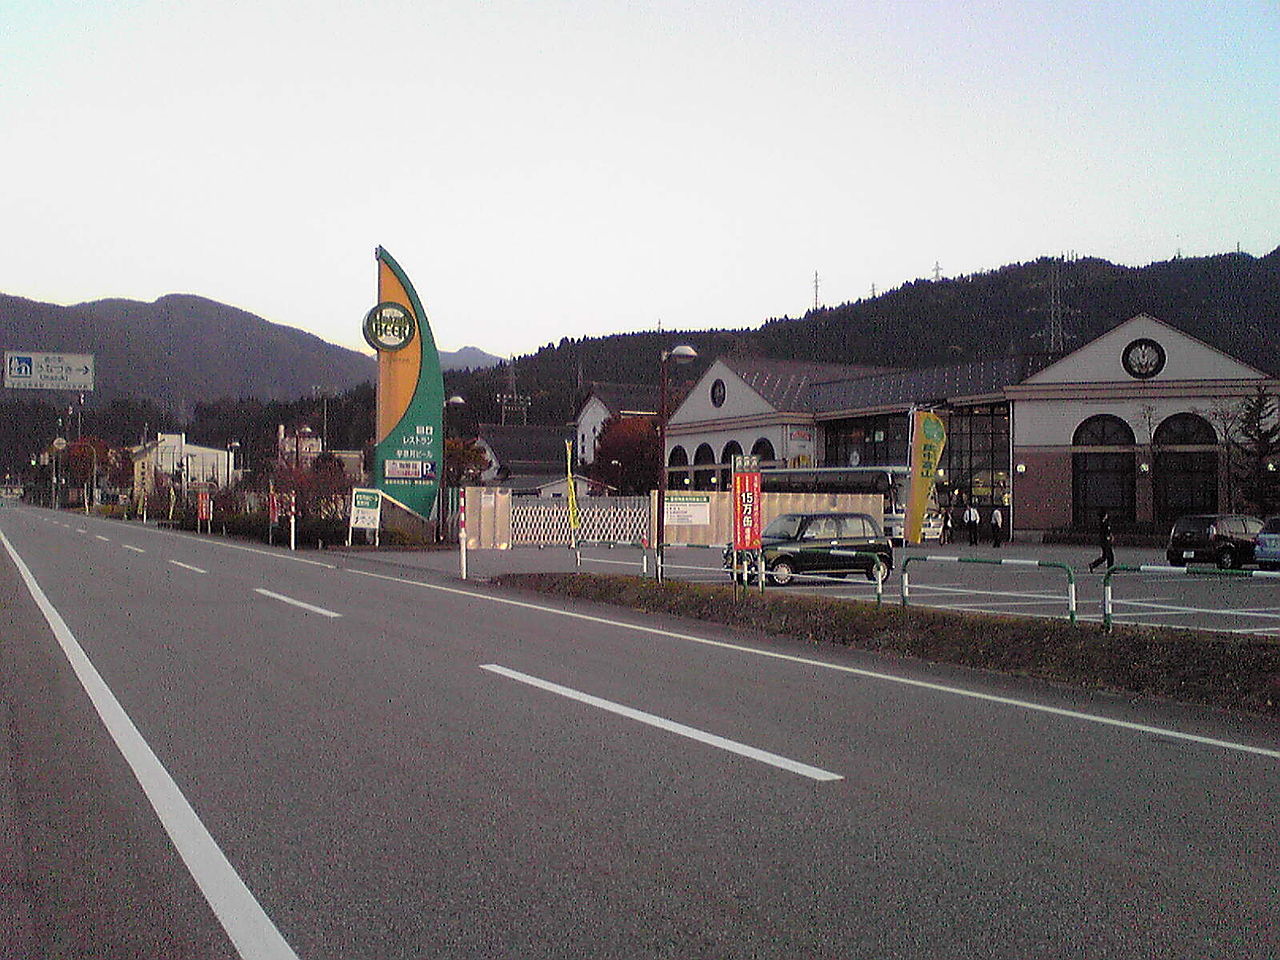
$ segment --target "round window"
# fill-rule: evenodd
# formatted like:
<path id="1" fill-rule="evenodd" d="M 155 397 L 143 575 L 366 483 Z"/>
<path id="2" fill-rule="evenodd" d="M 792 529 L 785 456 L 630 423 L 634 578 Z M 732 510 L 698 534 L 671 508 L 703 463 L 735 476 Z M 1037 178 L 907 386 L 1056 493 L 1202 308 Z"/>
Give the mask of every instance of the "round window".
<path id="1" fill-rule="evenodd" d="M 717 379 L 712 384 L 710 390 L 710 397 L 712 404 L 715 408 L 719 408 L 724 404 L 726 396 L 726 387 L 723 380 Z"/>
<path id="2" fill-rule="evenodd" d="M 1138 379 L 1149 379 L 1157 375 L 1164 368 L 1166 360 L 1165 352 L 1159 343 L 1149 338 L 1140 338 L 1127 345 L 1122 354 L 1122 364 L 1126 372 L 1131 376 Z"/>

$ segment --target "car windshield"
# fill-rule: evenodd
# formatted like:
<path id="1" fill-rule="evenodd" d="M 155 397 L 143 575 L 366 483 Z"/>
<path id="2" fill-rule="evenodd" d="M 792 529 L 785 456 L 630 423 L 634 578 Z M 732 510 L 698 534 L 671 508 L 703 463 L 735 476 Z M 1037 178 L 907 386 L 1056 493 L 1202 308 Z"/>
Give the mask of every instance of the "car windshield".
<path id="1" fill-rule="evenodd" d="M 1174 534 L 1197 533 L 1204 533 L 1213 522 L 1213 518 L 1204 516 L 1191 516 L 1178 519 L 1173 530 Z"/>
<path id="2" fill-rule="evenodd" d="M 786 514 L 772 520 L 762 533 L 764 537 L 776 539 L 796 539 L 802 519 L 800 515 Z"/>
<path id="3" fill-rule="evenodd" d="M 1280 534 L 1280 517 L 1272 517 L 1266 521 L 1261 531 L 1262 533 L 1273 534 Z"/>

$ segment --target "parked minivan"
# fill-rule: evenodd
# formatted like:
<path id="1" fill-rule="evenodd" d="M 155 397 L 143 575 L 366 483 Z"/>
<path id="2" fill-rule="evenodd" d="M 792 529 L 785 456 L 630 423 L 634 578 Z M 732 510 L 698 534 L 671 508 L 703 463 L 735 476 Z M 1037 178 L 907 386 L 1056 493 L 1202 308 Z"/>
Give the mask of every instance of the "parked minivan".
<path id="1" fill-rule="evenodd" d="M 1172 529 L 1166 552 L 1169 565 L 1182 566 L 1190 562 L 1213 563 L 1222 569 L 1237 568 L 1254 561 L 1255 537 L 1262 531 L 1263 521 L 1251 516 L 1230 514 L 1185 515 L 1177 520 Z"/>

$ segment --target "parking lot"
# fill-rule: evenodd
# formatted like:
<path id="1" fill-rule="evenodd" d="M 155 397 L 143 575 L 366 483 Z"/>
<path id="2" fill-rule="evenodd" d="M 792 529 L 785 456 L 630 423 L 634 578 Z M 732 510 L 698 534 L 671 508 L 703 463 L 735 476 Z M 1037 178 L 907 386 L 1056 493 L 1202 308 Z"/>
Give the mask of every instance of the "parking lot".
<path id="1" fill-rule="evenodd" d="M 1280 637 L 1280 579 L 1175 573 L 1118 572 L 1113 575 L 1113 622 L 1218 631 Z M 1068 577 L 1060 568 L 913 560 L 908 568 L 911 606 L 1019 616 L 1068 618 Z M 1103 572 L 1089 573 L 1088 564 L 1097 554 L 1096 548 L 1013 543 L 994 550 L 989 544 L 972 547 L 966 545 L 911 547 L 895 551 L 895 570 L 884 584 L 882 603 L 900 604 L 902 565 L 907 556 L 1035 560 L 1068 565 L 1075 573 L 1078 622 L 1102 622 Z M 574 551 L 562 548 L 469 552 L 469 575 L 482 578 L 505 572 L 581 569 L 586 572 L 653 574 L 652 557 L 642 562 L 642 551 L 633 547 L 582 548 L 580 569 Z M 668 552 L 667 578 L 703 582 L 727 582 L 719 549 L 671 548 Z M 766 588 L 790 594 L 809 594 L 874 603 L 876 586 L 857 573 L 847 578 L 799 577 L 789 586 Z M 1166 565 L 1163 548 L 1120 548 L 1115 551 L 1119 566 Z M 456 571 L 457 554 L 433 554 L 429 565 Z"/>

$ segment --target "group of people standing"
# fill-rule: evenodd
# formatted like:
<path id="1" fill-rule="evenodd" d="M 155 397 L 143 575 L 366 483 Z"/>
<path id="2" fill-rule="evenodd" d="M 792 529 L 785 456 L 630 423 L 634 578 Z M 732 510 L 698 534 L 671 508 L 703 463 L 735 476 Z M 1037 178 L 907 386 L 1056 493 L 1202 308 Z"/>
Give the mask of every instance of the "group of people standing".
<path id="1" fill-rule="evenodd" d="M 966 531 L 970 545 L 977 546 L 980 540 L 981 526 L 981 516 L 977 507 L 971 504 L 966 505 L 962 499 L 958 499 L 951 510 L 943 512 L 943 522 L 940 540 L 940 544 L 955 543 L 959 531 Z M 989 518 L 990 540 L 993 547 L 998 548 L 1005 541 L 1003 512 L 997 507 L 992 510 Z"/>
<path id="2" fill-rule="evenodd" d="M 967 532 L 969 545 L 976 546 L 979 542 L 981 519 L 978 509 L 971 504 L 966 505 L 962 498 L 958 498 L 951 511 L 944 511 L 939 544 L 955 543 L 958 531 Z M 1097 534 L 1101 555 L 1088 565 L 1091 572 L 1101 565 L 1109 569 L 1115 565 L 1114 548 L 1114 537 L 1108 512 L 1100 510 Z M 990 541 L 993 548 L 999 548 L 1005 540 L 1004 519 L 1001 509 L 997 506 L 991 512 L 989 519 Z"/>

